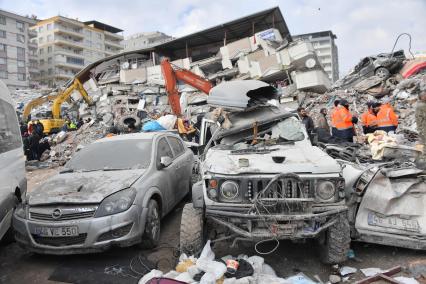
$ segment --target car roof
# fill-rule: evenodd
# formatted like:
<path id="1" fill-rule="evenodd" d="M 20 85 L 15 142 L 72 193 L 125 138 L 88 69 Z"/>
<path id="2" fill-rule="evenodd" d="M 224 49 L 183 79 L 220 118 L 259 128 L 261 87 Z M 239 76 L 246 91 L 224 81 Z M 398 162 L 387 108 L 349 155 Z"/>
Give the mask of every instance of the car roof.
<path id="1" fill-rule="evenodd" d="M 172 132 L 164 131 L 160 131 L 158 132 L 143 132 L 137 133 L 125 134 L 108 137 L 103 138 L 96 141 L 93 143 L 111 142 L 115 141 L 132 140 L 153 140 L 155 137 L 167 134 L 171 136 L 179 137 L 177 135 Z"/>

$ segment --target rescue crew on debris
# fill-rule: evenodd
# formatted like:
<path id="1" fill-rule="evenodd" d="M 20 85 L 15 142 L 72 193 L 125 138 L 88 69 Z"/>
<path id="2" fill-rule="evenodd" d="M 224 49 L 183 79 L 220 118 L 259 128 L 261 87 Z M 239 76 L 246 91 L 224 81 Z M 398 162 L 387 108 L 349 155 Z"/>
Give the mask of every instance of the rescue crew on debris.
<path id="1" fill-rule="evenodd" d="M 349 102 L 343 98 L 339 103 L 341 107 L 336 111 L 334 119 L 334 126 L 336 127 L 335 134 L 333 134 L 334 137 L 343 141 L 349 142 L 353 142 L 353 136 L 355 135 L 354 124 L 358 123 L 358 118 L 352 115 L 349 109 Z"/>
<path id="2" fill-rule="evenodd" d="M 390 106 L 390 101 L 389 97 L 385 97 L 382 101 L 382 104 L 377 114 L 377 130 L 382 130 L 388 132 L 392 131 L 395 132 L 397 128 L 398 124 L 398 117 L 395 113 L 391 105 Z"/>
<path id="3" fill-rule="evenodd" d="M 334 102 L 334 106 L 330 113 L 331 123 L 331 134 L 332 136 L 336 136 L 336 129 L 335 124 L 337 117 L 337 115 L 336 114 L 340 106 L 339 105 L 340 101 L 339 99 L 335 99 Z"/>
<path id="4" fill-rule="evenodd" d="M 371 101 L 370 101 L 368 102 L 367 103 L 367 111 L 364 112 L 361 116 L 361 120 L 364 134 L 372 133 L 376 130 L 377 124 L 377 118 L 374 112 L 373 107 L 375 103 Z"/>

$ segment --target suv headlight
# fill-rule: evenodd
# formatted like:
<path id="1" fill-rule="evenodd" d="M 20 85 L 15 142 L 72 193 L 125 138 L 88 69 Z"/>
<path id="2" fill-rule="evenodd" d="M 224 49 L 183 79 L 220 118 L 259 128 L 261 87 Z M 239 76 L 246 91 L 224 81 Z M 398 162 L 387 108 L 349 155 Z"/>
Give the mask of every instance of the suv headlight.
<path id="1" fill-rule="evenodd" d="M 239 194 L 239 186 L 236 182 L 232 181 L 226 181 L 224 182 L 223 182 L 220 188 L 221 195 L 226 199 L 232 199 L 236 198 Z"/>
<path id="2" fill-rule="evenodd" d="M 101 217 L 116 214 L 128 210 L 133 203 L 136 196 L 136 192 L 133 188 L 129 188 L 120 191 L 109 196 L 104 199 L 101 203 L 96 212 L 95 217 Z"/>
<path id="3" fill-rule="evenodd" d="M 25 219 L 26 217 L 26 213 L 25 206 L 21 203 L 19 203 L 16 208 L 15 211 L 15 215 L 20 218 Z"/>
<path id="4" fill-rule="evenodd" d="M 328 200 L 335 196 L 336 191 L 336 188 L 334 183 L 330 181 L 319 181 L 316 188 L 316 192 L 319 197 L 324 200 Z"/>

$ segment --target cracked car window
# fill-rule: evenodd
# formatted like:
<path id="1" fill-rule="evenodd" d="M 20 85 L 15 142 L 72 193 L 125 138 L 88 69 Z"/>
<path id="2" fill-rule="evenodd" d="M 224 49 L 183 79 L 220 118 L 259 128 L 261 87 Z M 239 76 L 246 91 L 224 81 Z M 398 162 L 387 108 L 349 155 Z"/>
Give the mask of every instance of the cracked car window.
<path id="1" fill-rule="evenodd" d="M 81 150 L 67 163 L 66 167 L 75 170 L 89 171 L 111 169 L 117 170 L 124 169 L 143 169 L 149 166 L 151 159 L 151 147 L 152 143 L 151 140 L 147 140 L 131 139 L 133 140 L 120 141 L 122 140 L 107 142 L 95 143 L 85 147 Z"/>
<path id="2" fill-rule="evenodd" d="M 302 129 L 302 125 L 300 121 L 293 117 L 290 117 L 278 123 L 274 126 L 272 128 L 272 134 L 271 138 L 276 139 L 280 138 L 284 139 L 288 141 L 299 141 L 303 140 L 305 136 Z"/>

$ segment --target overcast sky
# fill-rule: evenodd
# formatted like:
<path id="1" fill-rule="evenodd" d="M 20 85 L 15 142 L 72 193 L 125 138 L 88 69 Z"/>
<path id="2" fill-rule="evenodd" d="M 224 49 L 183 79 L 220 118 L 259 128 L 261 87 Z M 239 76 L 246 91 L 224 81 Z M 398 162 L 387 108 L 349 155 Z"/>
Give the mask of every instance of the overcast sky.
<path id="1" fill-rule="evenodd" d="M 155 31 L 161 31 L 176 37 L 190 33 L 272 7 L 279 6 L 292 34 L 306 33 L 327 30 L 332 30 L 337 36 L 336 43 L 339 49 L 340 73 L 344 74 L 364 56 L 384 52 L 390 51 L 398 34 L 406 31 L 412 35 L 412 51 L 426 51 L 426 0 L 280 0 L 243 0 L 239 1 L 227 0 L 141 0 L 137 1 L 125 0 L 0 0 L 0 8 L 23 15 L 36 15 L 41 19 L 59 15 L 75 18 L 84 21 L 93 19 L 104 22 L 124 30 L 124 37 L 138 32 Z M 396 47 L 408 50 L 408 38 L 402 38 Z"/>

